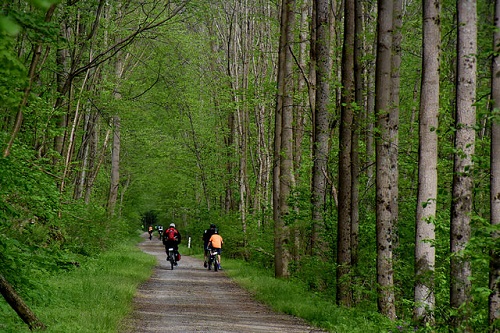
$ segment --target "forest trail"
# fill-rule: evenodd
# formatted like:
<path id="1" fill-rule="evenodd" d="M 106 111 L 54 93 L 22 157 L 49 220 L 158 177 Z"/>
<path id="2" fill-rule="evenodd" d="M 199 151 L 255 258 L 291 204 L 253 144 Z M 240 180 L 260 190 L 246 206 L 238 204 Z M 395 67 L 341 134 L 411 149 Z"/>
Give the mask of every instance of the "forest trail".
<path id="1" fill-rule="evenodd" d="M 139 287 L 133 302 L 134 311 L 126 321 L 124 331 L 129 333 L 144 332 L 240 332 L 285 332 L 289 333 L 300 332 L 323 332 L 310 326 L 302 320 L 291 316 L 274 312 L 266 306 L 254 300 L 251 295 L 227 277 L 223 271 L 216 272 L 207 270 L 200 259 L 187 256 L 183 256 L 178 266 L 171 270 L 167 263 L 164 248 L 157 236 L 150 241 L 145 233 L 143 242 L 139 246 L 143 251 L 156 256 L 158 263 L 151 278 Z"/>

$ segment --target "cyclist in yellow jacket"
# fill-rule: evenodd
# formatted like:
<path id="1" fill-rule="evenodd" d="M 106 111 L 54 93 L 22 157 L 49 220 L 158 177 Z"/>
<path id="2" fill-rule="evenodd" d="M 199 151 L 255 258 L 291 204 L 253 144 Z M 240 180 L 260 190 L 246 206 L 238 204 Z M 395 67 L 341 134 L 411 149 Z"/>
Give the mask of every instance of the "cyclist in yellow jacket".
<path id="1" fill-rule="evenodd" d="M 216 250 L 218 258 L 219 266 L 218 268 L 221 269 L 221 250 L 223 243 L 223 238 L 219 235 L 217 230 L 215 230 L 213 235 L 210 238 L 208 243 L 208 247 Z"/>

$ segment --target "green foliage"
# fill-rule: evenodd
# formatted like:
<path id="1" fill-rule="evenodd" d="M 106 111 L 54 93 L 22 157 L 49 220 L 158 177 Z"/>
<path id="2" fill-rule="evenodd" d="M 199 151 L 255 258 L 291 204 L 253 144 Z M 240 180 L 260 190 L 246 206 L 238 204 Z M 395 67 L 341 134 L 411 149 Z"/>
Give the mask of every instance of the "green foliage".
<path id="1" fill-rule="evenodd" d="M 373 311 L 361 308 L 357 309 L 349 309 L 336 306 L 332 297 L 322 294 L 309 292 L 307 285 L 297 279 L 285 280 L 273 278 L 271 271 L 263 269 L 252 264 L 231 260 L 225 260 L 225 267 L 228 275 L 253 294 L 255 298 L 268 304 L 275 310 L 302 318 L 312 324 L 332 332 L 380 332 L 399 331 L 396 323 L 392 323 L 387 319 Z"/>
<path id="2" fill-rule="evenodd" d="M 115 21 L 101 20 L 94 39 L 84 41 L 94 19 L 95 2 L 83 1 L 60 4 L 51 24 L 43 21 L 46 11 L 54 0 L 33 0 L 5 5 L 0 16 L 0 106 L 3 111 L 1 142 L 6 142 L 28 82 L 27 68 L 31 59 L 30 46 L 41 41 L 45 47 L 43 66 L 36 69 L 36 81 L 23 112 L 24 120 L 11 156 L 0 160 L 0 271 L 26 295 L 32 287 L 45 292 L 36 281 L 53 274 L 72 274 L 77 264 L 92 259 L 140 226 L 142 213 L 155 212 L 158 224 L 176 223 L 184 236 L 191 236 L 193 248 L 201 250 L 201 235 L 210 223 L 216 223 L 225 240 L 224 257 L 243 258 L 254 265 L 272 270 L 274 245 L 270 187 L 267 193 L 258 192 L 259 160 L 271 157 L 275 88 L 275 50 L 266 46 L 277 42 L 279 27 L 278 17 L 254 16 L 251 23 L 265 22 L 274 41 L 261 34 L 242 54 L 227 59 L 225 28 L 217 3 L 190 0 L 182 15 L 142 35 L 119 54 L 124 56 L 124 74 L 119 83 L 114 75 L 114 60 L 93 69 L 89 91 L 78 91 L 82 77 L 74 77 L 71 99 L 56 93 L 55 73 L 59 73 L 55 50 L 64 49 L 74 56 L 72 66 L 79 67 L 90 55 L 97 56 L 113 38 L 118 40 L 133 29 L 142 16 L 129 9 L 126 28 Z M 421 2 L 408 2 L 405 7 L 402 53 L 399 137 L 399 211 L 394 266 L 399 318 L 410 318 L 413 306 L 414 232 L 418 167 L 418 89 L 421 77 Z M 81 112 L 99 113 L 101 131 L 106 133 L 108 116 L 119 113 L 122 123 L 121 178 L 122 201 L 120 211 L 127 219 L 108 219 L 104 208 L 109 186 L 109 156 L 105 155 L 93 189 L 93 201 L 87 204 L 72 201 L 70 184 L 79 168 L 81 153 L 77 144 L 66 180 L 67 192 L 59 193 L 60 165 L 54 165 L 52 158 L 61 159 L 50 149 L 55 136 L 68 134 L 68 128 L 61 128 L 56 120 L 66 116 L 72 120 L 77 102 Z M 490 236 L 493 230 L 489 225 L 489 134 L 487 128 L 491 120 L 489 94 L 489 69 L 492 50 L 492 2 L 478 2 L 479 24 L 477 123 L 478 137 L 472 172 L 474 182 L 473 237 L 465 254 L 472 259 L 474 285 L 471 324 L 478 332 L 485 326 L 488 251 L 499 247 Z M 437 200 L 436 241 L 436 331 L 445 331 L 449 318 L 449 212 L 453 174 L 455 119 L 456 6 L 454 1 L 444 0 L 441 13 L 442 37 L 438 164 L 439 192 Z M 301 148 L 302 162 L 296 173 L 297 186 L 288 201 L 292 209 L 285 222 L 299 241 L 299 250 L 292 241 L 289 248 L 297 260 L 291 263 L 291 273 L 304 290 L 314 291 L 320 299 L 335 296 L 336 209 L 332 188 L 328 189 L 323 239 L 328 245 L 320 259 L 307 256 L 310 233 L 311 119 L 308 119 Z M 355 303 L 361 308 L 374 309 L 376 305 L 375 183 L 365 172 L 374 156 L 366 156 L 366 143 L 361 133 L 361 148 L 359 261 L 352 274 Z M 239 161 L 246 157 L 249 189 L 246 212 L 239 212 Z M 335 188 L 338 160 L 338 129 L 333 126 L 328 170 L 329 186 Z M 228 124 L 247 110 L 246 156 L 241 152 L 242 139 Z M 365 45 L 373 44 L 375 36 L 374 17 L 366 16 Z M 77 16 L 79 25 L 68 39 L 60 34 L 63 22 L 71 31 Z M 229 70 L 248 69 L 247 83 L 239 82 L 243 71 L 232 77 Z M 363 58 L 369 75 L 372 69 L 373 53 L 367 53 Z M 245 52 L 252 55 L 247 68 L 238 62 Z M 304 96 L 294 95 L 295 105 L 304 104 Z M 77 127 L 77 141 L 83 141 L 83 127 Z M 228 192 L 232 197 L 232 208 L 224 207 Z M 332 86 L 332 96 L 339 93 L 340 87 L 336 81 Z M 64 107 L 54 109 L 57 98 L 62 98 Z M 338 116 L 333 97 L 330 114 Z M 362 130 L 371 120 L 369 116 L 360 123 Z M 118 89 L 123 97 L 117 101 L 113 94 Z M 259 206 L 254 207 L 255 196 L 261 196 Z M 331 327 L 343 330 L 341 321 Z M 151 4 L 142 4 L 141 9 L 147 11 Z M 375 4 L 366 2 L 366 11 Z"/>
<path id="3" fill-rule="evenodd" d="M 0 30 L 0 63 L 3 63 L 0 67 L 0 106 L 6 110 L 10 110 L 17 106 L 22 96 L 22 90 L 27 84 L 27 71 L 22 62 L 16 55 L 13 49 L 15 42 L 14 38 L 4 33 Z M 7 20 L 7 18 L 3 18 L 0 22 L 1 25 L 3 20 Z"/>
<path id="4" fill-rule="evenodd" d="M 30 149 L 21 145 L 15 145 L 11 155 L 7 158 L 0 158 L 0 231 L 0 272 L 23 294 L 36 285 L 39 277 L 73 269 L 86 257 L 94 257 L 123 238 L 128 237 L 134 229 L 122 220 L 109 220 L 102 208 L 73 201 L 58 190 L 52 172 L 52 167 L 42 159 L 36 158 Z"/>
<path id="5" fill-rule="evenodd" d="M 43 323 L 48 327 L 47 332 L 118 332 L 123 319 L 130 311 L 130 304 L 138 285 L 149 277 L 156 262 L 155 258 L 145 254 L 135 246 L 135 241 L 130 242 L 130 238 L 122 238 L 122 242 L 92 259 L 88 258 L 82 261 L 79 268 L 50 275 L 42 276 L 37 286 L 26 292 L 32 309 Z M 0 326 L 0 331 L 7 333 L 29 332 L 27 327 L 8 306 L 3 299 L 0 299 L 0 315 L 2 319 Z"/>

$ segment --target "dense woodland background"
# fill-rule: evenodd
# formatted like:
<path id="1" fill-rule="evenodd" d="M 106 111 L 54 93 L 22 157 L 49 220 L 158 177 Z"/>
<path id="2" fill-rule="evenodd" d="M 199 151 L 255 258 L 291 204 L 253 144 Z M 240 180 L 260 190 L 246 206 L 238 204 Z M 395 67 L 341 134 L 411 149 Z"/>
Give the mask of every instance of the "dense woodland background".
<path id="1" fill-rule="evenodd" d="M 276 278 L 305 280 L 311 291 L 326 294 L 343 306 L 376 309 L 393 320 L 399 319 L 421 330 L 471 332 L 499 331 L 500 325 L 500 244 L 498 236 L 500 217 L 500 159 L 497 114 L 500 97 L 498 55 L 500 3 L 488 0 L 381 0 L 377 1 L 295 0 L 189 0 L 155 1 L 118 0 L 3 1 L 0 19 L 0 132 L 3 156 L 0 160 L 0 275 L 24 295 L 41 275 L 76 268 L 83 257 L 92 257 L 143 226 L 175 223 L 201 252 L 201 233 L 214 222 L 226 240 L 224 255 L 247 260 L 275 271 Z"/>

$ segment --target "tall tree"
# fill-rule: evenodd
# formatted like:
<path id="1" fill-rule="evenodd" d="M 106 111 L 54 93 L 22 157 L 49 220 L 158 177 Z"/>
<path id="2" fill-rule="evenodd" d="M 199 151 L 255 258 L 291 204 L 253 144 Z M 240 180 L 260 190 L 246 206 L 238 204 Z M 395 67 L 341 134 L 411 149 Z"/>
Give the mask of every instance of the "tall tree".
<path id="1" fill-rule="evenodd" d="M 435 225 L 438 178 L 437 169 L 438 156 L 437 152 L 438 144 L 437 132 L 439 109 L 439 86 L 440 44 L 440 0 L 424 0 L 422 4 L 423 29 L 422 36 L 423 43 L 422 56 L 422 70 L 420 104 L 419 125 L 419 152 L 418 175 L 418 188 L 416 218 L 415 249 L 415 284 L 414 297 L 415 303 L 414 316 L 416 320 L 425 323 L 432 323 L 435 304 L 434 283 L 435 255 L 435 247 L 433 243 L 435 239 Z"/>
<path id="2" fill-rule="evenodd" d="M 393 0 L 378 0 L 377 47 L 375 86 L 375 108 L 378 134 L 376 138 L 376 215 L 377 261 L 378 303 L 379 311 L 391 319 L 396 319 L 394 284 L 393 259 L 393 226 L 394 216 L 391 210 L 394 198 L 394 190 L 392 186 L 393 172 L 395 172 L 395 165 L 390 164 L 393 160 L 391 154 L 392 150 L 391 125 L 391 77 L 393 25 Z"/>
<path id="3" fill-rule="evenodd" d="M 491 216 L 491 225 L 498 227 L 500 224 L 500 0 L 495 1 L 494 23 L 496 28 L 493 39 L 493 55 L 491 75 L 491 91 L 493 103 L 492 121 L 491 128 L 491 185 L 490 194 Z M 500 247 L 496 246 L 491 251 L 489 285 L 491 292 L 489 296 L 489 325 L 499 325 L 500 319 Z M 494 231 L 492 235 L 494 244 L 498 244 L 500 239 L 500 235 L 498 231 Z"/>
<path id="4" fill-rule="evenodd" d="M 400 75 L 401 60 L 402 26 L 403 0 L 394 0 L 393 7 L 393 29 L 392 46 L 391 69 L 390 113 L 389 126 L 390 150 L 389 154 L 391 159 L 390 164 L 391 168 L 390 177 L 390 186 L 392 194 L 391 206 L 393 237 L 393 248 L 397 248 L 399 243 L 398 229 L 399 207 L 398 201 L 399 191 L 399 168 L 398 161 L 399 139 L 399 117 L 400 95 Z"/>
<path id="5" fill-rule="evenodd" d="M 362 111 L 366 107 L 364 91 L 363 87 L 365 82 L 364 78 L 365 74 L 364 58 L 364 41 L 363 32 L 364 28 L 363 11 L 363 0 L 355 0 L 355 27 L 354 50 L 354 73 L 355 99 L 356 107 L 354 111 L 351 151 L 351 170 L 352 174 L 351 185 L 351 260 L 352 269 L 356 269 L 358 260 L 359 242 L 359 172 L 360 168 L 359 139 Z"/>
<path id="6" fill-rule="evenodd" d="M 467 313 L 471 299 L 471 263 L 465 252 L 466 247 L 471 237 L 471 228 L 470 224 L 473 198 L 473 181 L 472 174 L 474 149 L 475 149 L 476 99 L 476 81 L 477 25 L 476 0 L 457 0 L 457 7 L 457 66 L 456 89 L 455 149 L 453 175 L 450 238 L 451 261 L 450 280 L 450 306 L 458 312 L 452 319 L 453 326 L 469 332 L 470 328 L 466 327 Z"/>
<path id="7" fill-rule="evenodd" d="M 329 140 L 329 125 L 328 106 L 330 97 L 329 80 L 331 66 L 330 62 L 329 33 L 329 0 L 315 0 L 314 4 L 315 14 L 315 25 L 312 46 L 315 47 L 314 53 L 316 66 L 315 77 L 316 89 L 313 113 L 313 154 L 312 191 L 311 195 L 312 205 L 312 235 L 311 240 L 313 253 L 318 254 L 325 250 L 324 245 L 321 240 L 324 229 L 324 217 L 326 186 L 326 180 L 328 156 Z"/>
<path id="8" fill-rule="evenodd" d="M 273 191 L 273 203 L 275 258 L 275 277 L 289 277 L 289 267 L 290 253 L 288 248 L 290 239 L 288 223 L 287 219 L 290 211 L 288 202 L 294 183 L 293 160 L 293 137 L 292 133 L 293 113 L 293 73 L 292 69 L 293 59 L 292 52 L 295 0 L 282 0 L 281 29 L 278 70 L 278 92 L 276 105 L 275 128 Z"/>
<path id="9" fill-rule="evenodd" d="M 354 1 L 346 1 L 344 7 L 344 38 L 342 56 L 342 79 L 341 110 L 339 148 L 339 175 L 338 198 L 338 221 L 337 244 L 337 302 L 345 306 L 351 306 L 352 300 L 351 277 L 351 231 L 352 227 L 351 223 L 352 211 L 352 151 L 353 121 L 355 104 L 354 57 L 355 23 L 355 5 Z"/>

